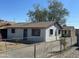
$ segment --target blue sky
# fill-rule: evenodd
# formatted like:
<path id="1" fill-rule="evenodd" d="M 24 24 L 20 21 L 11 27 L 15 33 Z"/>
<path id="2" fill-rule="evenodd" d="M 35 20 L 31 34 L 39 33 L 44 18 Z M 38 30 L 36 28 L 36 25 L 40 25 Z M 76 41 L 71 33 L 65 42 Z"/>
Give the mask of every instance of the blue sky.
<path id="1" fill-rule="evenodd" d="M 26 14 L 28 11 L 28 10 L 32 10 L 34 8 L 32 8 L 34 3 L 38 3 L 42 6 L 40 7 L 46 7 L 47 5 L 47 0 L 0 0 L 0 19 L 5 19 L 3 20 L 11 21 L 15 20 L 17 22 L 23 22 L 27 20 L 28 20 L 28 18 Z M 69 10 L 70 14 L 67 18 L 67 24 L 71 26 L 76 26 L 74 27 L 79 28 L 79 0 L 59 0 L 64 4 L 64 8 L 65 7 Z"/>

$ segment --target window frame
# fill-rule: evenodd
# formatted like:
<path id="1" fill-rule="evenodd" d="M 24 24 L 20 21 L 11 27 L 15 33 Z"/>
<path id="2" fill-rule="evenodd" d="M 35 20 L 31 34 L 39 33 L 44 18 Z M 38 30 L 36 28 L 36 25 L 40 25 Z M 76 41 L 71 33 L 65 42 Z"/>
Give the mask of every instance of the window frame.
<path id="1" fill-rule="evenodd" d="M 52 35 L 53 35 L 53 29 L 50 29 L 50 30 L 49 34 Z"/>
<path id="2" fill-rule="evenodd" d="M 61 30 L 58 30 L 58 34 L 61 34 Z"/>
<path id="3" fill-rule="evenodd" d="M 62 30 L 62 37 L 71 37 L 71 31 L 69 30 Z"/>
<path id="4" fill-rule="evenodd" d="M 30 35 L 35 36 L 40 36 L 41 32 L 41 30 L 39 29 L 32 29 L 31 32 L 32 30 L 32 34 Z M 35 34 L 36 30 L 38 33 L 39 34 Z"/>
<path id="5" fill-rule="evenodd" d="M 11 29 L 11 33 L 15 33 L 15 29 Z"/>

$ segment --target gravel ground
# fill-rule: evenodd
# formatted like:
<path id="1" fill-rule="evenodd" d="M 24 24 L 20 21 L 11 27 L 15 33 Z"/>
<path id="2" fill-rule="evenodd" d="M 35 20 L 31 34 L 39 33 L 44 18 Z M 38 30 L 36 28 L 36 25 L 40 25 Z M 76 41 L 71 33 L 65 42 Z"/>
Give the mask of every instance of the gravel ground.
<path id="1" fill-rule="evenodd" d="M 79 50 L 76 49 L 79 47 L 72 47 L 72 48 L 60 54 L 53 56 L 51 57 L 54 58 L 79 58 Z"/>
<path id="2" fill-rule="evenodd" d="M 17 49 L 28 46 L 30 45 L 20 44 L 22 43 L 16 43 L 18 44 L 14 43 L 6 42 L 6 44 L 5 46 L 5 42 L 0 42 L 0 53 L 5 51 L 8 50 L 6 51 L 11 50 Z"/>
<path id="3" fill-rule="evenodd" d="M 0 58 L 27 58 L 25 57 L 29 58 L 29 57 L 33 58 L 33 56 L 34 52 L 32 51 L 34 51 L 32 46 L 24 46 L 24 47 L 16 49 L 10 50 L 9 50 L 6 52 L 4 52 L 0 53 Z"/>

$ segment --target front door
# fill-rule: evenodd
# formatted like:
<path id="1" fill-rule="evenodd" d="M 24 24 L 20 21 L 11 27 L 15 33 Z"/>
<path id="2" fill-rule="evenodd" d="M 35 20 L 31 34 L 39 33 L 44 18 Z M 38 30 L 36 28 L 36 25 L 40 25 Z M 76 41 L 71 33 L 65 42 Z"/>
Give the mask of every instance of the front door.
<path id="1" fill-rule="evenodd" d="M 7 39 L 7 29 L 4 29 L 0 30 L 0 31 L 2 38 L 3 39 Z"/>
<path id="2" fill-rule="evenodd" d="M 24 34 L 23 37 L 24 35 L 24 40 L 27 40 L 27 29 L 24 29 Z"/>

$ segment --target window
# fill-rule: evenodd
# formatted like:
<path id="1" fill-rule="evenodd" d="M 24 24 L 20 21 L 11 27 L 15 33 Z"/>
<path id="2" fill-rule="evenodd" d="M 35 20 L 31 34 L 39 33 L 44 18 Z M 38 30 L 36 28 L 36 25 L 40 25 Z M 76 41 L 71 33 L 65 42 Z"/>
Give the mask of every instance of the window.
<path id="1" fill-rule="evenodd" d="M 50 35 L 54 34 L 53 33 L 53 29 L 50 29 Z"/>
<path id="2" fill-rule="evenodd" d="M 62 37 L 70 37 L 71 35 L 71 31 L 69 30 L 62 30 Z"/>
<path id="3" fill-rule="evenodd" d="M 59 30 L 58 33 L 59 35 L 61 32 L 61 30 Z"/>
<path id="4" fill-rule="evenodd" d="M 15 29 L 11 29 L 11 32 L 14 33 L 15 33 Z"/>
<path id="5" fill-rule="evenodd" d="M 66 37 L 67 30 L 66 32 L 66 30 L 62 30 L 62 37 Z"/>
<path id="6" fill-rule="evenodd" d="M 32 29 L 32 36 L 40 36 L 40 29 Z"/>

